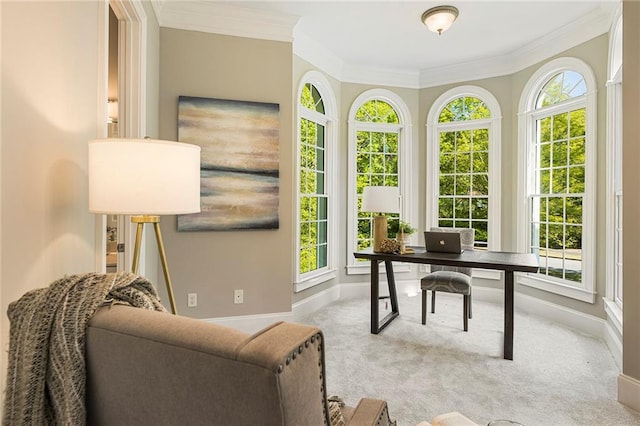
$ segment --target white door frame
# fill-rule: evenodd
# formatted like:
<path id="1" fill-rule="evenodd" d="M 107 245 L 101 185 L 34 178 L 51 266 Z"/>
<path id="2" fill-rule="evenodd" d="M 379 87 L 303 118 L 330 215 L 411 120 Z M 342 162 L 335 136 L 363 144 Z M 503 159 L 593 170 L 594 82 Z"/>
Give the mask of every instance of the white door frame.
<path id="1" fill-rule="evenodd" d="M 118 30 L 119 34 L 118 57 L 119 66 L 118 73 L 119 92 L 118 97 L 118 116 L 119 138 L 143 138 L 146 132 L 146 66 L 147 18 L 142 3 L 129 0 L 105 0 L 99 14 L 99 59 L 102 63 L 99 68 L 100 78 L 98 114 L 99 115 L 97 136 L 103 137 L 107 136 L 108 64 L 108 51 L 109 7 L 110 5 L 119 21 Z M 129 218 L 121 216 L 118 225 L 119 233 L 118 242 L 125 242 L 125 252 L 118 254 L 118 270 L 131 270 L 131 249 L 134 245 L 134 227 L 131 226 Z M 106 217 L 100 214 L 96 219 L 96 271 L 106 272 Z M 143 244 L 139 269 L 141 275 L 145 275 L 144 248 Z"/>

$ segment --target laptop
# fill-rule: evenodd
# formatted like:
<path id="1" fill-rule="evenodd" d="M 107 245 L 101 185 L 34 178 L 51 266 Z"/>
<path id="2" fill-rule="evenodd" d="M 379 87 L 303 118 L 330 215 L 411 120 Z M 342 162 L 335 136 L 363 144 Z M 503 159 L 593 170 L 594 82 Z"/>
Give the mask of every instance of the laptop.
<path id="1" fill-rule="evenodd" d="M 460 233 L 456 232 L 426 231 L 424 233 L 426 249 L 429 252 L 454 253 L 458 254 L 463 252 L 461 246 Z"/>

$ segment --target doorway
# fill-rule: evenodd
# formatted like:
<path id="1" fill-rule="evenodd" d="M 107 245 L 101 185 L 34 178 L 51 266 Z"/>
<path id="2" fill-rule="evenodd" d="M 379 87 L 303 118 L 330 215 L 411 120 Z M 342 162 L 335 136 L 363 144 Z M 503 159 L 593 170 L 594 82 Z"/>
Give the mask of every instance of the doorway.
<path id="1" fill-rule="evenodd" d="M 104 4 L 105 41 L 102 45 L 105 49 L 105 93 L 103 98 L 106 106 L 104 138 L 142 138 L 145 134 L 145 89 L 146 85 L 144 63 L 146 52 L 146 16 L 143 4 L 129 0 L 106 0 Z M 111 272 L 131 270 L 131 250 L 135 237 L 127 215 L 103 215 L 96 222 L 96 259 L 98 271 Z M 144 257 L 140 263 L 140 273 L 145 272 Z M 114 173 L 117 168 L 114 164 Z"/>

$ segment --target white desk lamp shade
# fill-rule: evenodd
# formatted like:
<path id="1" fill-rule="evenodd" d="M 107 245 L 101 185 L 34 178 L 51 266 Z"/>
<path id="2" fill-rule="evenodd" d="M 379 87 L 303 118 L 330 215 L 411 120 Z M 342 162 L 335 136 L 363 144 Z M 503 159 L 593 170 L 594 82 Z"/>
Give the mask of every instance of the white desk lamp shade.
<path id="1" fill-rule="evenodd" d="M 361 211 L 375 213 L 400 213 L 399 204 L 399 192 L 398 187 L 378 186 L 369 186 L 364 188 L 363 189 Z"/>
<path id="2" fill-rule="evenodd" d="M 89 211 L 93 213 L 138 215 L 168 215 L 200 212 L 200 147 L 192 144 L 146 139 L 101 139 L 89 141 L 89 160 L 88 164 L 89 184 Z"/>

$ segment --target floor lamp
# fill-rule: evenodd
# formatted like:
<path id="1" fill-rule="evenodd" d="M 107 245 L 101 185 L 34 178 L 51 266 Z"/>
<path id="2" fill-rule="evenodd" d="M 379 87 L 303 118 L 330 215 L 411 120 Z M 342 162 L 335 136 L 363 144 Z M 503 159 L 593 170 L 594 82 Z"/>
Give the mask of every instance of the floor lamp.
<path id="1" fill-rule="evenodd" d="M 387 217 L 382 213 L 400 213 L 399 206 L 399 192 L 398 187 L 378 186 L 368 186 L 363 188 L 361 212 L 379 213 L 374 217 L 373 224 L 373 252 L 381 252 L 382 241 L 387 238 L 388 231 L 387 222 Z"/>
<path id="2" fill-rule="evenodd" d="M 89 186 L 89 212 L 103 214 L 132 215 L 131 222 L 137 225 L 132 264 L 132 272 L 137 274 L 144 225 L 148 223 L 153 224 L 172 314 L 177 314 L 176 306 L 163 242 L 159 224 L 160 215 L 170 215 L 195 213 L 200 211 L 200 146 L 183 143 L 148 139 L 98 139 L 89 142 L 89 160 L 88 164 Z"/>

